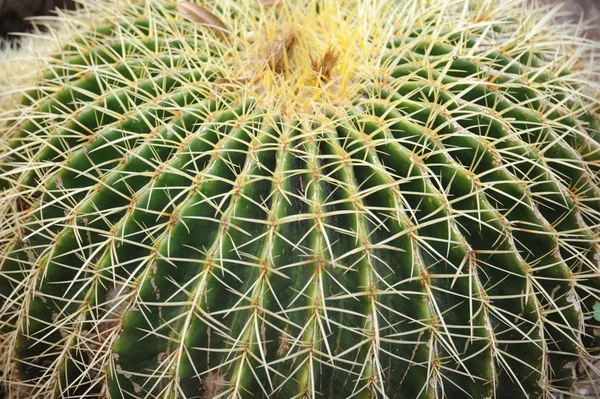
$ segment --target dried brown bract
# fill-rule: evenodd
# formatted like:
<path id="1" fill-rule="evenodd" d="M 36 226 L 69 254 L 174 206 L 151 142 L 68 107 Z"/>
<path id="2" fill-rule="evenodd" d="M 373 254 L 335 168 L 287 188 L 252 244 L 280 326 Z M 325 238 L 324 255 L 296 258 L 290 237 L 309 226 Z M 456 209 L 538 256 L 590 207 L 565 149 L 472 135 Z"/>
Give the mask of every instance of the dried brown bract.
<path id="1" fill-rule="evenodd" d="M 290 59 L 293 49 L 293 48 L 297 41 L 297 37 L 295 33 L 291 33 L 284 36 L 283 38 L 276 40 L 269 50 L 267 57 L 269 67 L 276 73 L 281 73 L 285 70 L 287 61 Z"/>
<path id="2" fill-rule="evenodd" d="M 191 21 L 200 23 L 211 28 L 220 39 L 225 39 L 228 32 L 228 30 L 226 26 L 219 18 L 203 7 L 191 2 L 185 1 L 177 2 L 176 9 Z"/>
<path id="3" fill-rule="evenodd" d="M 264 6 L 275 6 L 279 4 L 280 2 L 280 0 L 260 0 L 260 4 Z"/>
<path id="4" fill-rule="evenodd" d="M 233 91 L 248 84 L 253 83 L 256 79 L 248 78 L 240 78 L 236 79 L 224 78 L 217 78 L 214 83 L 214 92 L 219 93 Z"/>
<path id="5" fill-rule="evenodd" d="M 340 54 L 330 45 L 327 49 L 323 55 L 320 60 L 313 60 L 311 57 L 311 65 L 312 69 L 316 72 L 321 80 L 326 82 L 331 79 L 331 73 L 333 69 L 339 62 L 339 58 Z"/>

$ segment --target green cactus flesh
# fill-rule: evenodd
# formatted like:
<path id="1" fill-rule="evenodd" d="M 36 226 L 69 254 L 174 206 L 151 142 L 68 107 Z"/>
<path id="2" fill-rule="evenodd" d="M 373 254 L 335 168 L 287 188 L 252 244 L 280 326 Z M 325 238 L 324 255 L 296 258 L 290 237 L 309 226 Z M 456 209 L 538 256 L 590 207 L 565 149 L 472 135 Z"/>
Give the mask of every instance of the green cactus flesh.
<path id="1" fill-rule="evenodd" d="M 536 12 L 525 1 L 416 1 L 354 0 L 345 2 L 281 1 L 274 5 L 249 0 L 177 5 L 162 0 L 153 2 L 98 2 L 58 17 L 58 26 L 32 40 L 34 51 L 5 52 L 15 70 L 34 54 L 42 65 L 21 80 L 23 72 L 9 74 L 0 111 L 0 382 L 8 398 L 502 398 L 567 397 L 575 392 L 577 379 L 594 379 L 598 322 L 594 316 L 600 288 L 600 99 L 593 66 L 587 65 L 595 45 L 547 23 L 553 14 Z"/>

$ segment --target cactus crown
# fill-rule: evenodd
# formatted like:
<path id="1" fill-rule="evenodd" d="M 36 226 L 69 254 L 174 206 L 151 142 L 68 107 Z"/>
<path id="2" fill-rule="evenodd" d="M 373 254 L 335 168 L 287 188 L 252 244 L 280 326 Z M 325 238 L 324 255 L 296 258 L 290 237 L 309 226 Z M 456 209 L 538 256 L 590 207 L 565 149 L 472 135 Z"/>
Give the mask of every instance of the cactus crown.
<path id="1" fill-rule="evenodd" d="M 557 13 L 519 0 L 351 0 L 343 2 L 307 0 L 197 2 L 108 0 L 58 15 L 47 34 L 37 34 L 18 51 L 4 49 L 0 79 L 0 382 L 10 398 L 205 398 L 230 397 L 315 398 L 556 397 L 572 394 L 577 378 L 596 379 L 598 321 L 594 317 L 600 286 L 600 90 L 592 60 L 598 45 L 577 37 L 574 27 L 549 24 Z"/>

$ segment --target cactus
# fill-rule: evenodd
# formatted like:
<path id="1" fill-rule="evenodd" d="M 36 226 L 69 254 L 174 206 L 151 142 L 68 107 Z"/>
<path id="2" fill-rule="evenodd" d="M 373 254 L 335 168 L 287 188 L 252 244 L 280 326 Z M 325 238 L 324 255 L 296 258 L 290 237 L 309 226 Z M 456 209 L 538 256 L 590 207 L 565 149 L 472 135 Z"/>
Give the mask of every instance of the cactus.
<path id="1" fill-rule="evenodd" d="M 23 40 L 21 50 L 3 49 L 0 108 L 0 383 L 9 398 L 555 398 L 575 395 L 577 381 L 597 381 L 600 272 L 600 94 L 592 61 L 598 45 L 577 36 L 576 27 L 557 23 L 556 11 L 521 0 L 350 0 L 342 2 L 310 0 L 188 2 L 114 0 L 90 3 L 46 21 L 50 31 Z"/>

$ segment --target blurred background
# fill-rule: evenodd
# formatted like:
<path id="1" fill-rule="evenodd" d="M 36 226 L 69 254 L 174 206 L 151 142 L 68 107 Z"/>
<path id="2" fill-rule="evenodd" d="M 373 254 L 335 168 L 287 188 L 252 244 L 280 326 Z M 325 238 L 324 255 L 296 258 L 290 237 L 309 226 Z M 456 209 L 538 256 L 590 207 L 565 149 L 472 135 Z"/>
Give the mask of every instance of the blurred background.
<path id="1" fill-rule="evenodd" d="M 48 15 L 56 8 L 70 8 L 74 7 L 74 0 L 0 0 L 0 37 L 7 38 L 13 36 L 8 34 L 21 32 L 29 30 L 32 26 L 24 19 L 33 16 Z"/>
<path id="2" fill-rule="evenodd" d="M 600 41 L 600 0 L 542 0 L 543 3 L 550 4 L 561 4 L 565 10 L 573 13 L 570 18 L 575 21 L 578 21 L 580 17 L 594 25 L 585 32 L 587 37 Z"/>
<path id="3" fill-rule="evenodd" d="M 0 37 L 10 37 L 9 33 L 26 31 L 31 28 L 30 24 L 24 19 L 28 17 L 40 15 L 47 15 L 57 7 L 62 8 L 70 8 L 74 7 L 74 0 L 0 0 Z M 582 16 L 586 20 L 596 24 L 596 26 L 587 30 L 586 35 L 590 38 L 600 41 L 600 0 L 539 0 L 544 3 L 551 4 L 562 4 L 565 9 L 574 13 L 569 18 L 576 21 Z M 87 0 L 90 1 L 103 1 L 101 0 Z"/>

